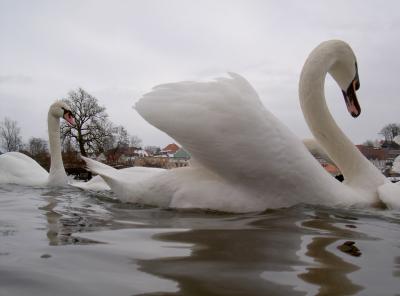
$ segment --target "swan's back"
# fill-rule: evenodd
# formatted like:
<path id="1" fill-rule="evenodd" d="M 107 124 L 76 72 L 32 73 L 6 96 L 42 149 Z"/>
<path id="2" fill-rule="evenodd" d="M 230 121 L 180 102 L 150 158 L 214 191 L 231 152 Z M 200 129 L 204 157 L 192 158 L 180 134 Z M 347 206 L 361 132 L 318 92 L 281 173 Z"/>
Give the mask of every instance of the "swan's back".
<path id="1" fill-rule="evenodd" d="M 47 184 L 48 178 L 48 172 L 42 167 L 34 160 L 26 155 L 18 152 L 10 152 L 0 155 L 0 184 L 10 183 L 15 184 L 33 186 L 42 186 Z"/>
<path id="2" fill-rule="evenodd" d="M 126 202 L 138 203 L 163 207 L 184 208 L 202 208 L 233 212 L 243 212 L 256 211 L 266 208 L 265 200 L 249 197 L 247 189 L 232 183 L 202 167 L 188 167 L 169 170 L 153 168 L 135 167 L 122 170 L 117 170 L 94 160 L 82 157 L 85 161 L 89 170 L 98 174 L 95 178 L 101 176 L 116 194 L 121 201 Z M 272 201 L 267 204 L 272 207 L 282 206 L 282 204 L 276 205 Z"/>

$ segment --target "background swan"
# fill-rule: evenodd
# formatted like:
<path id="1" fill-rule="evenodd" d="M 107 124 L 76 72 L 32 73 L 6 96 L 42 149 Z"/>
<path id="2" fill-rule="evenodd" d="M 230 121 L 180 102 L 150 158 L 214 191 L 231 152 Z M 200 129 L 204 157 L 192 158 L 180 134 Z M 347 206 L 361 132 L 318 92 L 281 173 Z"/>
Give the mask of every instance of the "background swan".
<path id="1" fill-rule="evenodd" d="M 137 111 L 150 123 L 173 137 L 189 151 L 196 162 L 190 167 L 156 173 L 139 180 L 122 180 L 108 169 L 98 166 L 93 160 L 87 160 L 89 169 L 101 175 L 123 201 L 140 202 L 164 206 L 179 207 L 210 208 L 224 211 L 241 212 L 262 210 L 266 208 L 289 206 L 300 202 L 325 204 L 364 205 L 379 202 L 378 187 L 386 183 L 386 178 L 357 151 L 351 142 L 337 126 L 329 112 L 325 102 L 324 91 L 325 75 L 330 73 L 344 93 L 348 109 L 355 117 L 361 112 L 354 91 L 359 87 L 356 59 L 350 47 L 344 42 L 335 40 L 322 43 L 311 53 L 304 66 L 300 80 L 300 99 L 305 118 L 317 141 L 345 174 L 348 184 L 342 184 L 330 176 L 309 153 L 301 141 L 263 106 L 256 92 L 246 80 L 238 75 L 231 73 L 229 78 L 220 78 L 211 82 L 201 83 L 188 81 L 157 86 L 136 104 Z"/>
<path id="2" fill-rule="evenodd" d="M 74 119 L 70 109 L 63 101 L 57 101 L 50 106 L 48 114 L 48 126 L 49 142 L 51 161 L 50 174 L 34 160 L 24 154 L 17 152 L 10 152 L 0 155 L 0 184 L 10 183 L 22 185 L 39 186 L 62 186 L 67 185 L 68 179 L 62 162 L 60 136 L 60 118 L 64 118 L 69 124 L 74 124 Z"/>

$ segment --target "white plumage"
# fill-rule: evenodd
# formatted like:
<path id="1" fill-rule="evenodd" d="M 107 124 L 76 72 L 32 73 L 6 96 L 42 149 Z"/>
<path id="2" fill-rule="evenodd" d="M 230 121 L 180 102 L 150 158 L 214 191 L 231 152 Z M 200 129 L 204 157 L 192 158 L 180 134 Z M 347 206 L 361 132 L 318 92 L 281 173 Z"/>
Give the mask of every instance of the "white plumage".
<path id="1" fill-rule="evenodd" d="M 50 106 L 48 114 L 48 128 L 51 160 L 50 174 L 33 159 L 19 152 L 10 152 L 0 155 L 0 184 L 10 183 L 22 185 L 35 186 L 64 186 L 68 184 L 68 179 L 62 162 L 60 136 L 60 118 L 63 118 L 73 125 L 74 120 L 68 106 L 63 101 L 57 101 Z"/>
<path id="2" fill-rule="evenodd" d="M 144 119 L 169 135 L 182 145 L 193 157 L 192 167 L 150 173 L 143 177 L 122 177 L 118 171 L 99 165 L 94 160 L 87 160 L 89 169 L 101 175 L 121 200 L 181 208 L 205 208 L 233 212 L 257 211 L 272 208 L 288 206 L 298 203 L 309 203 L 331 205 L 372 205 L 380 200 L 378 188 L 388 182 L 385 177 L 364 158 L 336 125 L 327 109 L 323 93 L 325 76 L 329 71 L 342 89 L 347 89 L 355 75 L 355 57 L 350 47 L 342 41 L 328 41 L 317 47 L 310 55 L 303 69 L 300 85 L 300 96 L 306 119 L 318 142 L 344 173 L 347 181 L 344 185 L 330 176 L 311 155 L 302 142 L 283 124 L 263 106 L 256 92 L 244 78 L 231 72 L 228 78 L 220 78 L 210 82 L 182 82 L 159 85 L 137 102 L 136 109 Z M 319 129 L 318 124 L 325 127 Z"/>

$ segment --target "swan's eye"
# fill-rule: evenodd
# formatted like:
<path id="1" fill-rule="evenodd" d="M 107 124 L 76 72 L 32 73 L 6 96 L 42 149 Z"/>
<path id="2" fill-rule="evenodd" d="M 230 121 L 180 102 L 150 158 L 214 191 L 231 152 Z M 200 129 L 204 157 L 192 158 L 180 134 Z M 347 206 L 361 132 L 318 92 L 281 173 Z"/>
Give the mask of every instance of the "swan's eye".
<path id="1" fill-rule="evenodd" d="M 63 107 L 60 108 L 63 110 L 64 114 L 70 114 L 72 117 L 72 113 L 71 110 L 69 110 Z"/>
<path id="2" fill-rule="evenodd" d="M 356 80 L 353 80 L 353 82 L 355 90 L 359 90 L 360 86 L 360 83 L 358 79 L 354 79 Z"/>
<path id="3" fill-rule="evenodd" d="M 73 117 L 72 112 L 69 110 L 64 110 L 64 116 L 66 114 L 72 117 Z"/>

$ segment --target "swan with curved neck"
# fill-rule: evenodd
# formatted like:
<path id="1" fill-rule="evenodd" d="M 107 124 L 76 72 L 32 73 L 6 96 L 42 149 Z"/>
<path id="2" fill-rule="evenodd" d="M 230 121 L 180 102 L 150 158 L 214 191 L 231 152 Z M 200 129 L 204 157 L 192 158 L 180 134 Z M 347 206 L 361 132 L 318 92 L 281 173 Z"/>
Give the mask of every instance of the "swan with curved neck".
<path id="1" fill-rule="evenodd" d="M 361 155 L 336 124 L 328 110 L 324 95 L 325 76 L 330 73 L 343 91 L 349 112 L 356 116 L 361 112 L 354 92 L 359 86 L 355 57 L 350 47 L 342 41 L 329 41 L 323 43 L 312 52 L 304 65 L 300 80 L 300 101 L 306 120 L 316 139 L 339 167 L 348 181 L 344 185 L 330 176 L 311 155 L 301 141 L 284 125 L 263 106 L 256 92 L 246 80 L 237 74 L 230 73 L 231 78 L 220 78 L 215 81 L 201 83 L 189 81 L 159 85 L 135 104 L 136 109 L 149 123 L 167 133 L 191 153 L 196 163 L 191 167 L 159 172 L 138 180 L 134 178 L 122 178 L 117 171 L 105 167 L 90 159 L 86 159 L 89 168 L 103 177 L 121 200 L 173 207 L 209 208 L 223 211 L 242 212 L 287 206 L 302 202 L 307 203 L 333 205 L 371 205 L 379 200 L 378 188 L 387 182 L 384 176 Z"/>
<path id="2" fill-rule="evenodd" d="M 71 111 L 68 105 L 61 101 L 57 101 L 50 106 L 48 114 L 48 128 L 50 152 L 51 160 L 50 173 L 47 173 L 36 161 L 24 154 L 17 152 L 10 152 L 0 155 L 0 184 L 10 183 L 14 184 L 34 186 L 64 186 L 68 184 L 67 177 L 64 167 L 61 154 L 60 127 L 60 118 L 64 118 L 69 124 L 74 124 L 74 119 Z"/>
<path id="3" fill-rule="evenodd" d="M 48 125 L 49 141 L 51 161 L 50 168 L 50 172 L 48 178 L 48 184 L 54 185 L 58 186 L 67 184 L 67 177 L 62 160 L 60 134 L 60 118 L 63 118 L 71 125 L 75 124 L 74 118 L 70 109 L 64 102 L 60 101 L 53 104 L 50 108 L 48 114 Z"/>
<path id="4" fill-rule="evenodd" d="M 331 74 L 342 90 L 349 113 L 354 117 L 359 116 L 361 111 L 356 95 L 356 91 L 360 85 L 358 75 L 358 69 L 355 56 L 350 46 L 342 41 L 336 40 L 331 40 L 323 43 L 313 50 L 306 61 L 301 74 L 299 86 L 299 94 L 302 111 L 306 121 L 317 142 L 321 145 L 339 168 L 345 178 L 347 185 L 369 192 L 373 195 L 377 195 L 376 189 L 387 181 L 384 175 L 368 160 L 361 153 L 342 131 L 337 125 L 328 109 L 325 98 L 324 89 L 325 78 L 328 73 Z"/>

